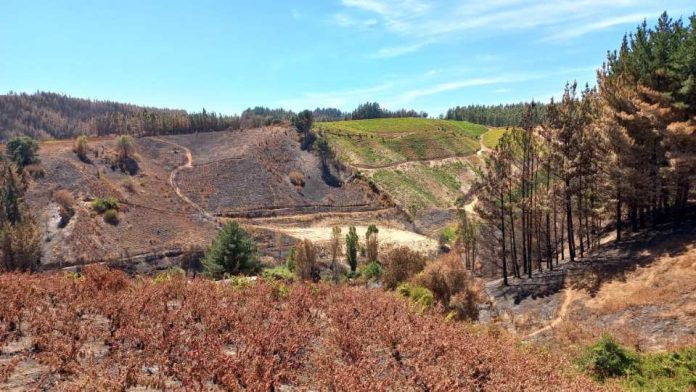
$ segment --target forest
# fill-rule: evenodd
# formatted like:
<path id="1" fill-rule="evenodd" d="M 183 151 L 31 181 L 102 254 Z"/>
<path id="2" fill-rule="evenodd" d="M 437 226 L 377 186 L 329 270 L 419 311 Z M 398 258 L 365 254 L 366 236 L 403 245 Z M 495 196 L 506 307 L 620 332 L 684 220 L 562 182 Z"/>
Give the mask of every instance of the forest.
<path id="1" fill-rule="evenodd" d="M 531 276 L 534 270 L 553 269 L 560 259 L 582 257 L 610 230 L 615 231 L 616 240 L 621 241 L 624 230 L 636 231 L 668 223 L 677 225 L 695 214 L 687 204 L 696 173 L 696 82 L 696 17 L 692 17 L 685 23 L 681 20 L 672 20 L 665 12 L 653 29 L 644 23 L 624 39 L 619 50 L 610 52 L 597 77 L 597 87 L 579 90 L 575 83 L 566 85 L 562 99 L 546 104 L 546 115 L 542 116 L 534 102 L 525 106 L 519 125 L 505 134 L 485 164 L 485 169 L 477 184 L 480 204 L 476 207 L 482 220 L 482 251 L 499 265 L 506 285 L 509 277 Z"/>
<path id="2" fill-rule="evenodd" d="M 515 103 L 513 104 L 483 105 L 475 105 L 459 106 L 449 109 L 443 118 L 450 120 L 465 121 L 495 127 L 499 127 L 518 126 L 521 122 L 529 103 Z M 539 113 L 541 121 L 546 116 L 546 105 L 538 103 L 534 106 Z"/>

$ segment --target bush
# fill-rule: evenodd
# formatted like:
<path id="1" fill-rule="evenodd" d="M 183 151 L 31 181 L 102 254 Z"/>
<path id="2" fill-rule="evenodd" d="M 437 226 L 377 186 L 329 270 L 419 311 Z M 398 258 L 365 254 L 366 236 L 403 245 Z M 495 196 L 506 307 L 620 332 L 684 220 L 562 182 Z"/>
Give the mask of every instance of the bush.
<path id="1" fill-rule="evenodd" d="M 135 183 L 131 178 L 127 178 L 123 180 L 121 184 L 124 189 L 130 193 L 135 193 Z"/>
<path id="2" fill-rule="evenodd" d="M 410 299 L 420 306 L 424 309 L 431 307 L 435 304 L 435 300 L 432 292 L 428 289 L 424 287 L 410 284 L 408 283 L 403 283 L 398 286 L 397 291 L 400 295 Z"/>
<path id="3" fill-rule="evenodd" d="M 90 161 L 87 155 L 89 151 L 88 141 L 86 136 L 78 136 L 74 142 L 73 151 L 78 157 L 78 158 L 84 162 L 89 163 Z"/>
<path id="4" fill-rule="evenodd" d="M 119 222 L 118 211 L 114 209 L 109 209 L 104 212 L 103 217 L 104 222 L 114 225 L 117 225 Z"/>
<path id="5" fill-rule="evenodd" d="M 134 150 L 134 142 L 132 137 L 128 135 L 117 136 L 116 143 L 116 149 L 118 161 L 122 163 L 131 158 L 133 154 Z"/>
<path id="6" fill-rule="evenodd" d="M 368 280 L 378 278 L 382 275 L 382 267 L 377 261 L 373 261 L 368 264 L 361 267 L 359 271 L 360 275 Z"/>
<path id="7" fill-rule="evenodd" d="M 59 226 L 64 228 L 75 213 L 75 201 L 71 193 L 66 190 L 58 190 L 53 196 L 54 201 L 59 205 L 59 212 L 60 218 Z"/>
<path id="8" fill-rule="evenodd" d="M 6 146 L 6 150 L 8 155 L 13 162 L 15 162 L 20 169 L 28 165 L 36 163 L 39 161 L 37 153 L 39 147 L 37 142 L 32 138 L 25 136 L 17 136 L 19 137 L 14 137 L 9 140 Z"/>
<path id="9" fill-rule="evenodd" d="M 225 274 L 252 274 L 258 271 L 259 267 L 257 247 L 253 240 L 245 230 L 235 221 L 230 221 L 224 225 L 222 229 L 206 253 L 203 263 L 204 268 L 207 275 L 213 278 L 221 278 Z"/>
<path id="10" fill-rule="evenodd" d="M 292 271 L 289 270 L 287 266 L 275 266 L 277 267 L 267 268 L 263 270 L 262 275 L 265 279 L 278 280 L 293 281 L 295 276 Z"/>
<path id="11" fill-rule="evenodd" d="M 311 240 L 305 239 L 298 242 L 295 247 L 295 253 L 294 257 L 295 267 L 295 271 L 300 279 L 306 280 L 307 279 L 314 279 L 317 274 L 315 269 L 316 259 L 316 250 L 314 245 Z"/>
<path id="12" fill-rule="evenodd" d="M 290 172 L 288 176 L 291 182 L 291 183 L 297 187 L 304 187 L 305 183 L 305 178 L 303 173 L 299 171 L 295 170 L 294 170 Z"/>
<path id="13" fill-rule="evenodd" d="M 399 283 L 406 281 L 421 271 L 425 268 L 426 260 L 421 253 L 414 251 L 407 247 L 398 247 L 391 250 L 387 255 L 384 261 L 383 266 L 382 280 L 386 289 L 393 289 L 397 287 Z"/>
<path id="14" fill-rule="evenodd" d="M 295 254 L 296 252 L 295 247 L 291 247 L 289 250 L 286 263 L 286 267 L 287 267 L 289 271 L 294 272 L 295 270 Z"/>
<path id="15" fill-rule="evenodd" d="M 581 362 L 584 368 L 588 371 L 598 380 L 602 381 L 607 378 L 623 376 L 635 372 L 637 363 L 637 358 L 632 353 L 621 347 L 611 336 L 604 334 L 595 345 L 591 346 L 586 354 L 581 358 Z"/>
<path id="16" fill-rule="evenodd" d="M 428 288 L 434 295 L 436 300 L 442 303 L 446 309 L 455 311 L 455 315 L 457 319 L 467 319 L 474 320 L 478 318 L 478 308 L 477 303 L 481 300 L 481 296 L 475 286 L 475 282 L 473 278 L 466 270 L 460 256 L 455 253 L 450 253 L 443 256 L 437 260 L 426 265 L 423 271 L 414 278 L 415 283 Z"/>
<path id="17" fill-rule="evenodd" d="M 36 269 L 40 263 L 42 235 L 40 230 L 34 219 L 28 215 L 23 217 L 21 221 L 13 225 L 8 225 L 0 230 L 0 253 L 1 259 L 0 270 L 9 271 L 32 271 Z"/>
<path id="18" fill-rule="evenodd" d="M 93 210 L 100 214 L 105 212 L 108 210 L 118 210 L 119 206 L 117 198 L 109 197 L 107 198 L 97 198 L 92 201 L 91 205 Z"/>
<path id="19" fill-rule="evenodd" d="M 368 234 L 366 235 L 365 250 L 366 257 L 368 262 L 372 262 L 377 261 L 379 256 L 378 254 L 379 244 L 377 232 L 371 232 L 368 228 Z"/>

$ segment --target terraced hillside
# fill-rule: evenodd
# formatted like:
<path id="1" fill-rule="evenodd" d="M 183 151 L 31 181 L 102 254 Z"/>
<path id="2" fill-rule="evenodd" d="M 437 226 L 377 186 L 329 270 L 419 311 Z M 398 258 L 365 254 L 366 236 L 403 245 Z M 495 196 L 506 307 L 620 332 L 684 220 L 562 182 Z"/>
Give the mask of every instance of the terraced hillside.
<path id="1" fill-rule="evenodd" d="M 364 174 L 394 200 L 426 230 L 440 226 L 446 222 L 458 197 L 467 192 L 474 179 L 474 170 L 478 163 L 476 152 L 481 149 L 480 136 L 488 131 L 487 127 L 462 121 L 437 120 L 420 118 L 390 118 L 324 123 L 315 124 L 316 132 L 327 140 L 341 162 Z"/>

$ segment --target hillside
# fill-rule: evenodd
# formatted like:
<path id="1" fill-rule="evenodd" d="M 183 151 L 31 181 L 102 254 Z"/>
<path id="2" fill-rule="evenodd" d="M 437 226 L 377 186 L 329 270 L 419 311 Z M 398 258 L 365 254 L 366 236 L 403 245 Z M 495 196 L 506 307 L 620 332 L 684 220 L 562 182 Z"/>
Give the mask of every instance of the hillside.
<path id="1" fill-rule="evenodd" d="M 486 127 L 466 122 L 415 118 L 394 118 L 321 123 L 315 125 L 316 132 L 327 140 L 341 162 L 362 173 L 393 199 L 426 230 L 441 227 L 449 218 L 449 210 L 453 208 L 457 199 L 468 190 L 474 178 L 473 170 L 478 163 L 476 152 L 481 148 L 479 137 L 487 131 Z"/>
<path id="2" fill-rule="evenodd" d="M 459 323 L 444 323 L 440 316 L 428 313 L 420 315 L 404 300 L 383 291 L 341 286 L 263 282 L 236 285 L 199 279 L 186 282 L 182 278 L 132 279 L 122 274 L 94 266 L 81 275 L 60 274 L 34 275 L 3 274 L 0 278 L 0 297 L 12 300 L 0 301 L 0 328 L 7 332 L 0 335 L 0 389 L 16 391 L 33 389 L 100 390 L 290 390 L 294 389 L 333 390 L 455 390 L 538 391 L 551 389 L 582 391 L 599 390 L 598 386 L 583 377 L 559 372 L 561 360 L 533 349 L 523 349 L 503 336 L 470 329 Z"/>
<path id="3" fill-rule="evenodd" d="M 49 269 L 94 262 L 124 262 L 127 269 L 136 271 L 168 267 L 187 249 L 207 247 L 214 237 L 218 226 L 229 218 L 239 219 L 254 233 L 264 254 L 270 252 L 281 260 L 296 238 L 311 237 L 326 240 L 332 226 L 350 224 L 362 226 L 377 222 L 387 230 L 383 238 L 385 247 L 391 243 L 411 245 L 431 251 L 437 246 L 432 240 L 412 232 L 403 216 L 365 182 L 337 169 L 332 169 L 332 175 L 340 180 L 339 184 L 327 183 L 322 176 L 324 169 L 318 155 L 300 149 L 297 132 L 283 126 L 256 129 L 137 138 L 133 140 L 137 171 L 131 175 L 114 165 L 115 138 L 110 137 L 90 138 L 87 163 L 73 152 L 73 141 L 53 141 L 40 143 L 39 153 L 41 173 L 31 181 L 26 198 L 42 229 L 42 266 Z M 114 198 L 118 203 L 118 223 L 107 223 L 92 205 L 96 198 Z M 61 207 L 55 195 L 66 190 L 73 201 L 74 214 L 66 224 L 61 224 Z"/>

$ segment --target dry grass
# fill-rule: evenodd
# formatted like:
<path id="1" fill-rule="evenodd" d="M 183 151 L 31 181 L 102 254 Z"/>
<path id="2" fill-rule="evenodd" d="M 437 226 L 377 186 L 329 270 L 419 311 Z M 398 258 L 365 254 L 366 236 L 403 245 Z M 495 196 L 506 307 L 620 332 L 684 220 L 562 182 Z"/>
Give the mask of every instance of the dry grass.
<path id="1" fill-rule="evenodd" d="M 297 170 L 293 170 L 288 174 L 289 180 L 290 178 L 291 183 L 297 187 L 304 187 L 305 183 L 305 177 L 303 173 Z"/>
<path id="2" fill-rule="evenodd" d="M 686 253 L 676 256 L 666 256 L 645 267 L 640 267 L 627 275 L 626 281 L 614 281 L 603 285 L 595 297 L 587 302 L 588 306 L 600 315 L 625 311 L 632 307 L 639 307 L 652 305 L 666 306 L 670 309 L 664 315 L 677 317 L 681 315 L 688 317 L 696 317 L 696 246 L 692 245 Z M 681 304 L 677 309 L 671 305 Z"/>

